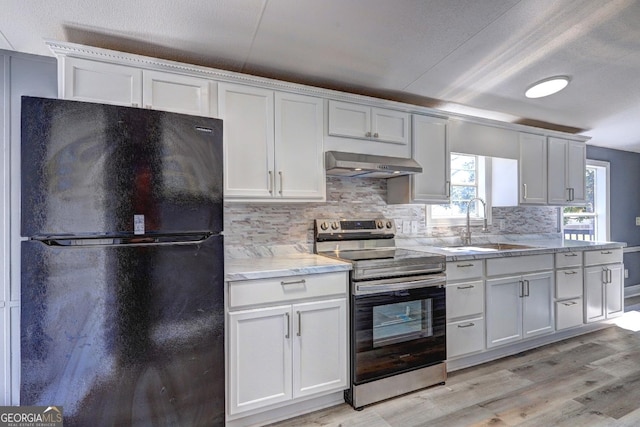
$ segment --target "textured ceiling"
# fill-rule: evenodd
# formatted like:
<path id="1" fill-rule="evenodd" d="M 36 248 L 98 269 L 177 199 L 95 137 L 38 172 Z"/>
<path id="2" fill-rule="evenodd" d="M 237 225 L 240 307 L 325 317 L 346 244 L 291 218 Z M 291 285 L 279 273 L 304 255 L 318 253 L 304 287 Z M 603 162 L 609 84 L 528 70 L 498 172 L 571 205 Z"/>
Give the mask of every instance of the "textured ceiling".
<path id="1" fill-rule="evenodd" d="M 42 39 L 67 41 L 224 69 L 421 104 L 447 110 L 577 132 L 592 137 L 591 144 L 640 152 L 640 1 L 634 0 L 324 0 L 107 0 L 52 0 L 44 1 L 2 0 L 0 19 L 0 48 L 44 55 L 51 55 Z M 564 91 L 549 97 L 533 100 L 524 99 L 524 90 L 533 82 L 557 74 L 570 76 L 572 82 Z"/>

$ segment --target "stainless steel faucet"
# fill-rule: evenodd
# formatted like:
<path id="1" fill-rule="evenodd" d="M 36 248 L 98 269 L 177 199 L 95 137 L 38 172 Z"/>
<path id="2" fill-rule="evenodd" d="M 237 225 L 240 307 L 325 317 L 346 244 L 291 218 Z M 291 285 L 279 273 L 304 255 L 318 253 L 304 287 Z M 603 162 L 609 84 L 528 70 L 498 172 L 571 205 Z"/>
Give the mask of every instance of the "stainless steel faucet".
<path id="1" fill-rule="evenodd" d="M 487 220 L 486 203 L 482 198 L 476 197 L 468 201 L 467 205 L 466 220 L 466 229 L 462 229 L 461 234 L 463 245 L 467 246 L 471 245 L 470 215 L 470 207 L 473 202 L 477 200 L 481 202 L 483 206 L 483 225 L 482 232 L 488 232 L 487 224 Z"/>

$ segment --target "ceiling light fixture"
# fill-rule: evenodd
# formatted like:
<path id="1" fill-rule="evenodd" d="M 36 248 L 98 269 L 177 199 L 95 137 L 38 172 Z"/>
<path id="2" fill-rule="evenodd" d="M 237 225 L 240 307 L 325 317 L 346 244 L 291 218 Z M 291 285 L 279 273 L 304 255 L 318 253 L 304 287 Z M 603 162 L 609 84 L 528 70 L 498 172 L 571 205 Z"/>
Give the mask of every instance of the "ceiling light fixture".
<path id="1" fill-rule="evenodd" d="M 525 95 L 528 98 L 539 98 L 547 96 L 556 93 L 565 88 L 568 84 L 570 80 L 568 76 L 556 76 L 547 78 L 537 82 L 532 85 L 526 90 Z"/>

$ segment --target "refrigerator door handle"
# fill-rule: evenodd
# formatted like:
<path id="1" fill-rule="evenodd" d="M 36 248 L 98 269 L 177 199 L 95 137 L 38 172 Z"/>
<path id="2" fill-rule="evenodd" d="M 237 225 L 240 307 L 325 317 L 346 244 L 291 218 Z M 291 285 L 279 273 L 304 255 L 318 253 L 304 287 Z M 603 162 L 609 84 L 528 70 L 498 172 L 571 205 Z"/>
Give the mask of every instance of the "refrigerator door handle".
<path id="1" fill-rule="evenodd" d="M 151 235 L 106 237 L 57 237 L 33 238 L 32 240 L 38 241 L 48 246 L 61 247 L 104 247 L 121 246 L 125 245 L 130 246 L 137 246 L 182 245 L 201 244 L 214 234 L 210 232 L 205 233 L 173 235 L 159 235 L 155 236 Z"/>

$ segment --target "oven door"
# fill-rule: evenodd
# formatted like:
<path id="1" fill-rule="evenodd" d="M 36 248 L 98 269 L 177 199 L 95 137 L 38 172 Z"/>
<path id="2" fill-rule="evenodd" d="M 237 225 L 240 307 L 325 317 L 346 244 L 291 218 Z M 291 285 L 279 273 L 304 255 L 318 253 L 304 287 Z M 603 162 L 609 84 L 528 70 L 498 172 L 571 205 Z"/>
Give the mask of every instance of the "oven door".
<path id="1" fill-rule="evenodd" d="M 353 285 L 363 291 L 365 295 L 352 295 L 351 325 L 352 355 L 352 382 L 357 385 L 442 362 L 446 359 L 445 275 L 432 275 L 430 279 L 416 280 L 405 279 L 404 283 L 385 284 L 369 282 L 358 282 Z"/>

